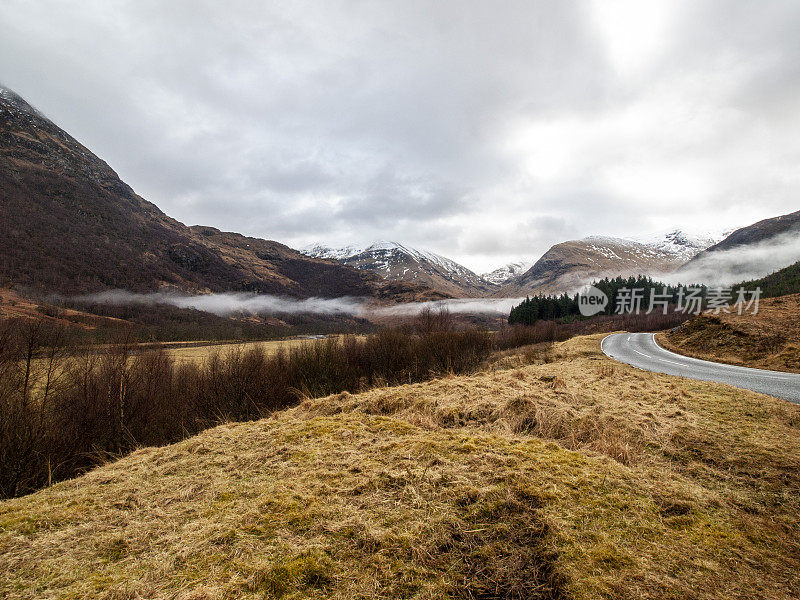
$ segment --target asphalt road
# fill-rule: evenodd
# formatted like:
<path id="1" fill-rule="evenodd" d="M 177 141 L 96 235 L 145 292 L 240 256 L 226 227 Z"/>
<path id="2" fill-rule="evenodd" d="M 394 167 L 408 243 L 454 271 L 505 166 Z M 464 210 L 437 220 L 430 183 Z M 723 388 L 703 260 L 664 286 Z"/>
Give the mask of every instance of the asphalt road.
<path id="1" fill-rule="evenodd" d="M 656 341 L 653 333 L 622 333 L 610 335 L 603 339 L 601 345 L 604 353 L 610 357 L 644 370 L 701 380 L 719 382 L 785 399 L 800 404 L 800 374 L 788 373 L 735 366 L 692 358 L 671 352 L 661 347 Z"/>

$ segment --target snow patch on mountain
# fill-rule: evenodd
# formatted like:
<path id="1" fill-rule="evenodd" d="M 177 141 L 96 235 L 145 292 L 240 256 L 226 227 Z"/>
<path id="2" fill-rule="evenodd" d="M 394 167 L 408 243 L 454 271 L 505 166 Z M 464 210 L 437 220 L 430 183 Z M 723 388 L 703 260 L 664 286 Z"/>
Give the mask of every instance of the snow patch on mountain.
<path id="1" fill-rule="evenodd" d="M 363 246 L 352 245 L 336 248 L 320 244 L 313 244 L 300 249 L 301 254 L 314 258 L 329 259 L 341 261 L 361 253 L 367 248 Z"/>
<path id="2" fill-rule="evenodd" d="M 428 263 L 447 273 L 460 277 L 472 278 L 476 276 L 472 271 L 452 260 L 432 252 L 415 248 L 391 241 L 377 241 L 367 246 L 352 245 L 336 248 L 318 244 L 311 245 L 300 250 L 305 255 L 316 258 L 323 258 L 346 262 L 357 257 L 362 258 L 368 256 L 379 263 L 380 267 L 388 271 L 395 266 L 401 263 L 407 263 L 409 259 L 418 263 Z"/>
<path id="3" fill-rule="evenodd" d="M 524 273 L 532 267 L 535 262 L 529 261 L 517 261 L 505 265 L 488 273 L 481 274 L 481 278 L 494 285 L 502 285 L 510 281 L 516 277 Z"/>
<path id="4" fill-rule="evenodd" d="M 485 281 L 471 270 L 450 259 L 430 251 L 423 250 L 392 241 L 378 241 L 366 246 L 352 245 L 337 248 L 316 244 L 303 248 L 301 252 L 311 257 L 332 259 L 346 265 L 376 273 L 388 281 L 402 281 L 424 285 L 446 295 L 472 297 L 480 296 L 494 290 L 495 286 Z"/>
<path id="5" fill-rule="evenodd" d="M 632 239 L 632 241 L 641 243 L 661 253 L 673 255 L 688 260 L 703 250 L 717 243 L 726 237 L 727 233 L 721 232 L 716 233 L 710 232 L 689 233 L 679 229 L 675 229 L 665 232 L 660 232 Z"/>
<path id="6" fill-rule="evenodd" d="M 49 121 L 49 119 L 15 92 L 0 83 L 0 110 L 8 111 L 16 116 L 25 115 L 29 117 L 29 122 L 34 122 L 30 119 L 43 119 Z"/>

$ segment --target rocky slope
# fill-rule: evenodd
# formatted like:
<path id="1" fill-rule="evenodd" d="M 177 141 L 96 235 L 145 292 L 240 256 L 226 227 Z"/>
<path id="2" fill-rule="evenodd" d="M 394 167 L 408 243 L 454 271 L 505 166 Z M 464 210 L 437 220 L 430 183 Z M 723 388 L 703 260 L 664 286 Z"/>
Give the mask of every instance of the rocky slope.
<path id="1" fill-rule="evenodd" d="M 443 256 L 427 251 L 416 249 L 396 242 L 380 241 L 365 247 L 351 246 L 335 248 L 317 244 L 306 248 L 301 251 L 310 257 L 332 259 L 349 266 L 378 275 L 384 280 L 390 282 L 407 282 L 428 287 L 444 295 L 460 297 L 478 297 L 487 295 L 496 290 L 496 286 L 465 267 Z"/>
<path id="2" fill-rule="evenodd" d="M 190 228 L 164 214 L 156 206 L 140 197 L 104 162 L 15 93 L 0 86 L 0 285 L 11 285 L 41 293 L 81 294 L 113 288 L 146 291 L 166 288 L 192 292 L 240 290 L 296 296 L 391 296 L 395 295 L 379 277 L 330 261 L 313 259 L 276 242 L 247 238 L 206 227 Z M 429 291 L 420 286 L 399 291 L 411 297 Z"/>

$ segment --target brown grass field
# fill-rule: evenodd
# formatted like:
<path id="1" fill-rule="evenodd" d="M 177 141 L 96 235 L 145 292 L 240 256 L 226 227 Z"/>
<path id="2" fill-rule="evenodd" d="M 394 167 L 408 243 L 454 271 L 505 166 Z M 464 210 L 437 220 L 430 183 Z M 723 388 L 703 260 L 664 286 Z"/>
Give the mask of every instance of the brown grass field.
<path id="1" fill-rule="evenodd" d="M 747 314 L 739 315 L 735 313 L 714 315 L 703 314 L 677 328 L 673 332 L 658 335 L 659 342 L 670 350 L 686 355 L 738 365 L 789 372 L 800 372 L 800 293 L 760 301 L 759 312 L 755 315 Z"/>
<path id="2" fill-rule="evenodd" d="M 261 349 L 267 356 L 271 356 L 282 350 L 288 350 L 309 344 L 318 343 L 324 339 L 294 338 L 276 340 L 236 342 L 167 342 L 134 344 L 133 348 L 137 353 L 163 349 L 166 356 L 175 361 L 177 365 L 192 363 L 202 365 L 215 355 L 224 356 L 231 352 L 246 352 L 253 349 Z M 111 345 L 96 344 L 77 350 L 74 355 L 78 360 L 87 354 L 106 351 Z M 33 359 L 37 369 L 42 369 L 45 363 L 45 359 Z"/>
<path id="3" fill-rule="evenodd" d="M 800 407 L 748 391 L 639 371 L 602 356 L 599 335 L 499 354 L 478 374 L 311 400 L 261 421 L 223 425 L 171 446 L 141 449 L 122 459 L 30 495 L 0 503 L 0 598 L 202 599 L 245 598 L 749 598 L 786 599 L 800 597 Z"/>
<path id="4" fill-rule="evenodd" d="M 216 353 L 222 354 L 232 351 L 245 351 L 255 348 L 259 348 L 269 356 L 274 354 L 281 350 L 286 350 L 310 343 L 317 343 L 318 339 L 301 339 L 293 338 L 288 339 L 251 342 L 215 344 L 194 344 L 181 347 L 173 347 L 165 346 L 167 355 L 178 363 L 192 362 L 203 363 Z"/>

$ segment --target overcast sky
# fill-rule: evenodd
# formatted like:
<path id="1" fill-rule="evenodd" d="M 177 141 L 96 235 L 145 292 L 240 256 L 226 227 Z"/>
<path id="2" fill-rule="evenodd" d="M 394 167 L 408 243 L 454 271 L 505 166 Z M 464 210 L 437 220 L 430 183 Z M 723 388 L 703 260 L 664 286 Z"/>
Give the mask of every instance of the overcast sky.
<path id="1" fill-rule="evenodd" d="M 4 0 L 0 5 L 0 79 L 105 160 L 140 194 L 186 224 L 205 224 L 300 246 L 316 241 L 340 244 L 392 239 L 442 253 L 480 272 L 518 258 L 535 259 L 554 243 L 592 234 L 637 235 L 678 226 L 690 230 L 722 230 L 800 209 L 800 2 L 642 0 L 481 2 L 457 1 L 284 2 L 110 1 L 55 2 Z"/>

